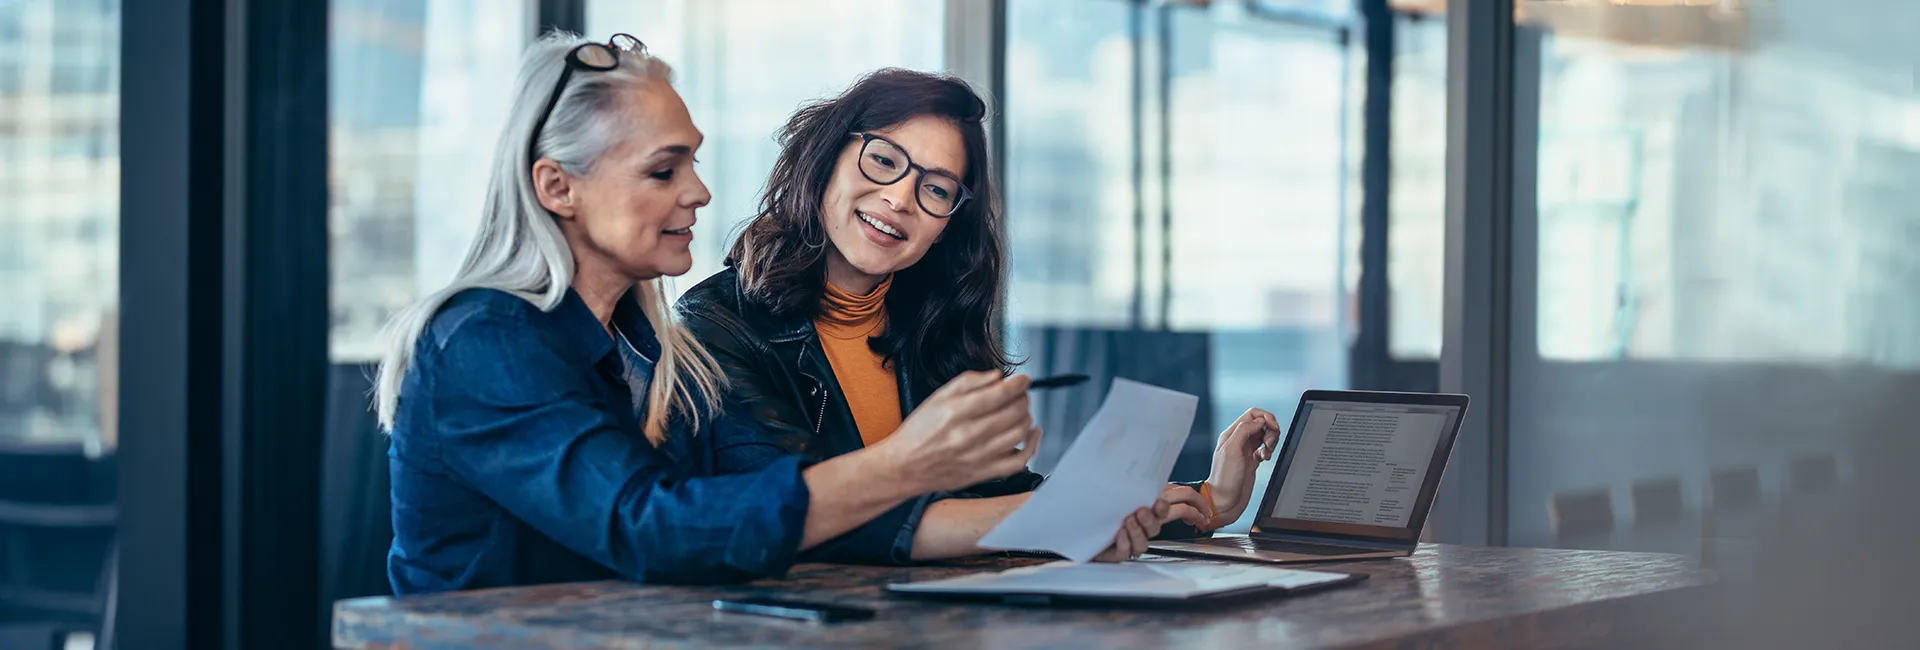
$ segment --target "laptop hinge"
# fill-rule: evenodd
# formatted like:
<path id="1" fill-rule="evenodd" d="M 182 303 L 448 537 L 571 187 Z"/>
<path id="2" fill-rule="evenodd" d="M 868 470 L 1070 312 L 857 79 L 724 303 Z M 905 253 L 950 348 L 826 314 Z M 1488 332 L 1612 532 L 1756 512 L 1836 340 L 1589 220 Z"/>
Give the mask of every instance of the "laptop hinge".
<path id="1" fill-rule="evenodd" d="M 1412 551 L 1417 547 L 1417 541 L 1386 541 L 1360 540 L 1304 533 L 1270 532 L 1256 529 L 1248 533 L 1252 537 L 1291 542 L 1323 544 L 1347 547 L 1375 549 L 1383 551 Z"/>

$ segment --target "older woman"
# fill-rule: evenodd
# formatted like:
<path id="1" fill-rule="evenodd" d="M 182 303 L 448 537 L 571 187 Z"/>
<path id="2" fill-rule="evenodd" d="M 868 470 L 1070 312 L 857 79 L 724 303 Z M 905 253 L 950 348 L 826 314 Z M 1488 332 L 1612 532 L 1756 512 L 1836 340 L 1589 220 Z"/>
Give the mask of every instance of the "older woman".
<path id="1" fill-rule="evenodd" d="M 1036 447 L 1022 378 L 1005 379 L 999 372 L 963 373 L 933 392 L 890 442 L 814 464 L 786 455 L 730 475 L 717 470 L 725 458 L 777 447 L 755 423 L 730 422 L 709 408 L 725 380 L 708 354 L 669 315 L 657 279 L 687 272 L 694 212 L 711 198 L 692 165 L 702 141 L 663 64 L 624 34 L 603 45 L 557 34 L 535 43 L 523 57 L 508 127 L 498 143 L 480 231 L 452 284 L 395 316 L 377 382 L 377 411 L 390 436 L 394 535 L 388 573 L 396 594 L 617 577 L 643 581 L 727 581 L 779 575 L 803 552 L 914 505 L 916 497 L 1018 472 Z"/>

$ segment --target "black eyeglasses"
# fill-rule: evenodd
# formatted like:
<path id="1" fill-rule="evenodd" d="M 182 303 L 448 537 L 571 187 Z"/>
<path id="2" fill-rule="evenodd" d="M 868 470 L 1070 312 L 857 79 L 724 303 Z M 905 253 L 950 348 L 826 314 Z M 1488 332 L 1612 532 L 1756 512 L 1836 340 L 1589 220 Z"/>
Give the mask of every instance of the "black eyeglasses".
<path id="1" fill-rule="evenodd" d="M 612 36 L 607 43 L 584 43 L 570 50 L 565 59 L 565 66 L 545 104 L 541 115 L 530 135 L 527 147 L 527 157 L 530 166 L 536 159 L 536 143 L 572 75 L 576 69 L 604 72 L 618 67 L 621 51 L 637 56 L 646 56 L 647 50 L 643 42 L 629 34 L 619 33 Z"/>
<path id="2" fill-rule="evenodd" d="M 882 185 L 892 185 L 907 177 L 910 171 L 918 171 L 915 194 L 919 206 L 930 215 L 939 218 L 946 218 L 955 214 L 970 197 L 970 192 L 960 180 L 945 172 L 930 170 L 912 162 L 906 151 L 895 143 L 879 135 L 855 132 L 849 135 L 863 139 L 858 166 L 864 176 L 873 182 Z"/>

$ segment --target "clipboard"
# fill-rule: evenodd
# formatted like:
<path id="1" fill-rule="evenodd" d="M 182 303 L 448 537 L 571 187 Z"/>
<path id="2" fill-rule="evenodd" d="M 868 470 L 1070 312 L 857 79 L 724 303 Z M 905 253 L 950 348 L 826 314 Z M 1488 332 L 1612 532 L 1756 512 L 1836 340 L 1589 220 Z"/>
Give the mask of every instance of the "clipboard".
<path id="1" fill-rule="evenodd" d="M 1357 584 L 1368 575 L 1150 556 L 1146 560 L 1115 564 L 1076 564 L 1065 561 L 938 580 L 890 584 L 885 588 L 889 594 L 912 598 L 983 601 L 1032 606 L 1069 606 L 1074 605 L 1179 607 L 1254 599 L 1290 597 Z"/>

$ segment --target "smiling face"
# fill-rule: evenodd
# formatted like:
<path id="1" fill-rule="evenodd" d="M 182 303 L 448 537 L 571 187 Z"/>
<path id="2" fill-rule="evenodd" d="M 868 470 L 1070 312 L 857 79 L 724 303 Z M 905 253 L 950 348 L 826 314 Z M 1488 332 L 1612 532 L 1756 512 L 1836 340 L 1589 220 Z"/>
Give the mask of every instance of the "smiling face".
<path id="1" fill-rule="evenodd" d="M 940 237 L 949 220 L 929 214 L 916 198 L 916 192 L 937 190 L 951 192 L 951 188 L 924 189 L 920 169 L 908 169 L 904 178 L 887 186 L 873 181 L 861 169 L 864 139 L 850 135 L 840 154 L 822 201 L 822 221 L 832 246 L 828 254 L 827 280 L 842 288 L 863 294 L 890 274 L 916 264 Z M 916 166 L 964 180 L 968 163 L 962 134 L 952 121 L 924 114 L 872 133 L 894 143 Z M 870 166 L 905 166 L 906 160 L 874 160 Z M 868 156 L 885 156 L 869 147 Z"/>
<path id="2" fill-rule="evenodd" d="M 694 170 L 694 155 L 703 140 L 679 95 L 663 82 L 648 82 L 626 92 L 614 116 L 613 133 L 625 135 L 603 153 L 584 177 L 568 174 L 547 158 L 536 163 L 534 173 L 542 204 L 555 214 L 578 266 L 607 268 L 633 282 L 687 273 L 692 263 L 690 247 L 696 210 L 711 201 L 711 194 Z"/>

